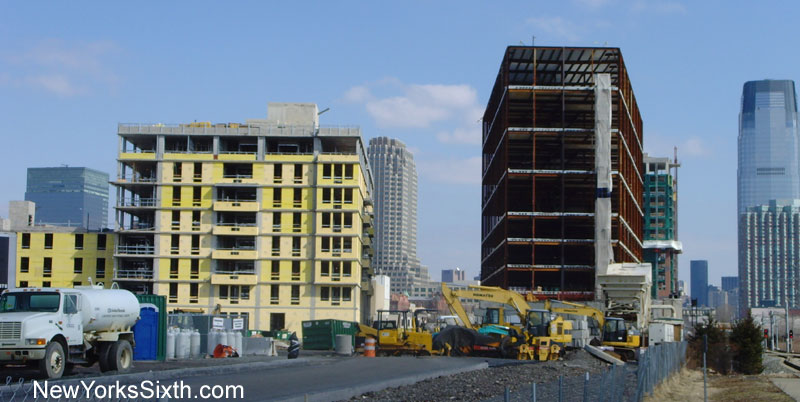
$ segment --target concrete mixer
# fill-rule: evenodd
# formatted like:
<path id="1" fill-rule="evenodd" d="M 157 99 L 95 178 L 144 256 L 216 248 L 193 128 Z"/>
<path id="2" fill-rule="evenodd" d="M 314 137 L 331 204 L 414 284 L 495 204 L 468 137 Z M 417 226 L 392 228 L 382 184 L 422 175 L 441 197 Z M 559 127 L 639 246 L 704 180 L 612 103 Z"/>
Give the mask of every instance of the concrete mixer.
<path id="1" fill-rule="evenodd" d="M 139 318 L 140 307 L 137 299 L 130 291 L 119 289 L 104 289 L 100 286 L 78 286 L 74 288 L 26 288 L 3 292 L 0 296 L 0 365 L 27 363 L 37 364 L 42 375 L 52 379 L 59 378 L 78 364 L 89 367 L 98 362 L 101 371 L 128 371 L 132 365 L 134 338 L 131 328 Z"/>

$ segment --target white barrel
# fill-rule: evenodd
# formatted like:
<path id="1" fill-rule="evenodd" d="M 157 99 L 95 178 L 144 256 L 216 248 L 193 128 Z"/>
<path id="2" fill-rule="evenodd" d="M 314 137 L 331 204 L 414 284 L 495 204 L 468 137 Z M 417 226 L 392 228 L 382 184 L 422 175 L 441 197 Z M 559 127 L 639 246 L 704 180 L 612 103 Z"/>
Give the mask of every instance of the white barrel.
<path id="1" fill-rule="evenodd" d="M 175 333 L 171 328 L 167 330 L 166 347 L 166 359 L 175 359 L 175 354 L 176 338 Z"/>
<path id="2" fill-rule="evenodd" d="M 243 343 L 243 336 L 241 332 L 237 330 L 234 335 L 234 340 L 235 340 L 234 344 L 235 346 L 234 347 L 239 354 L 240 356 L 244 354 L 242 349 Z"/>
<path id="3" fill-rule="evenodd" d="M 337 334 L 335 340 L 335 354 L 350 356 L 353 352 L 353 340 L 351 335 Z"/>
<path id="4" fill-rule="evenodd" d="M 213 355 L 214 350 L 216 346 L 218 343 L 218 333 L 216 329 L 212 329 L 208 332 L 207 339 L 207 354 L 209 355 Z"/>
<path id="5" fill-rule="evenodd" d="M 78 307 L 81 316 L 84 331 L 109 331 L 126 329 L 134 325 L 140 314 L 140 305 L 134 294 L 129 291 L 121 289 L 103 289 L 99 287 L 83 286 L 72 289 L 64 289 L 64 293 L 79 292 L 81 296 Z"/>
<path id="6" fill-rule="evenodd" d="M 184 332 L 185 332 L 186 340 L 184 344 L 184 354 L 186 358 L 190 357 L 191 351 L 191 339 L 193 330 L 191 329 L 185 329 Z"/>
<path id="7" fill-rule="evenodd" d="M 191 357 L 198 357 L 200 354 L 200 336 L 199 331 L 195 329 L 191 334 L 190 343 L 190 353 Z"/>
<path id="8" fill-rule="evenodd" d="M 184 359 L 187 357 L 186 348 L 186 344 L 190 341 L 188 333 L 182 330 L 180 330 L 176 335 L 177 340 L 176 345 L 175 357 L 178 359 Z"/>
<path id="9" fill-rule="evenodd" d="M 226 343 L 224 343 L 228 346 L 235 346 L 235 340 L 234 335 L 232 330 L 228 330 L 226 333 Z"/>

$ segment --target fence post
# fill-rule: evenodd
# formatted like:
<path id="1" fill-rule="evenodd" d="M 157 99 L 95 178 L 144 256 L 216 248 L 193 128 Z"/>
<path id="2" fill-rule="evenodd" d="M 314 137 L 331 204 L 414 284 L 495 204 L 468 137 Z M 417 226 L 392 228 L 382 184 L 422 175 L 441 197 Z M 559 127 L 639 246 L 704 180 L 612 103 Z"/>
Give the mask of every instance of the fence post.
<path id="1" fill-rule="evenodd" d="M 584 382 L 583 397 L 583 401 L 586 402 L 588 401 L 588 396 L 589 376 L 589 372 L 586 372 L 585 375 Z"/>
<path id="2" fill-rule="evenodd" d="M 532 402 L 536 402 L 537 401 L 536 388 L 536 384 L 537 383 L 533 382 L 531 388 L 531 398 Z"/>
<path id="3" fill-rule="evenodd" d="M 558 400 L 559 402 L 563 402 L 563 375 L 560 375 L 558 378 Z"/>
<path id="4" fill-rule="evenodd" d="M 504 395 L 504 402 L 510 402 L 510 390 L 509 386 L 505 386 Z"/>

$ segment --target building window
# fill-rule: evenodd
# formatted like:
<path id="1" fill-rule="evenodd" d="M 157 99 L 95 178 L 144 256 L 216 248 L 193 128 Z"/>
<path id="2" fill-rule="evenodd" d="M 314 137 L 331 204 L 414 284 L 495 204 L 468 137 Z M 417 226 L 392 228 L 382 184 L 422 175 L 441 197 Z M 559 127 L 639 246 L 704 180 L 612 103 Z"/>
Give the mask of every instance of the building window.
<path id="1" fill-rule="evenodd" d="M 192 303 L 198 303 L 198 291 L 199 285 L 196 283 L 191 283 L 190 285 L 190 289 L 189 302 Z"/>
<path id="2" fill-rule="evenodd" d="M 271 280 L 279 280 L 280 278 L 280 262 L 276 260 L 272 260 L 271 273 Z"/>
<path id="3" fill-rule="evenodd" d="M 199 211 L 193 211 L 192 214 L 192 231 L 196 231 L 200 230 L 201 220 L 201 212 Z"/>
<path id="4" fill-rule="evenodd" d="M 321 261 L 321 276 L 325 277 L 330 276 L 330 262 L 328 261 Z"/>
<path id="5" fill-rule="evenodd" d="M 173 165 L 173 181 L 175 182 L 179 182 L 181 181 L 182 171 L 182 163 L 176 161 Z"/>
<path id="6" fill-rule="evenodd" d="M 42 287 L 47 288 L 51 287 L 51 282 L 49 281 L 45 281 L 42 283 Z"/>
<path id="7" fill-rule="evenodd" d="M 345 301 L 351 301 L 351 288 L 347 287 L 343 287 L 345 288 L 342 288 L 342 300 Z"/>
<path id="8" fill-rule="evenodd" d="M 329 237 L 321 237 L 321 251 L 324 252 L 330 252 L 330 248 L 331 238 Z"/>
<path id="9" fill-rule="evenodd" d="M 30 247 L 30 233 L 23 233 L 21 239 L 21 248 L 24 249 L 29 249 Z"/>
<path id="10" fill-rule="evenodd" d="M 75 287 L 82 286 L 82 282 L 80 281 L 74 281 L 73 283 L 73 287 Z"/>
<path id="11" fill-rule="evenodd" d="M 348 189 L 344 189 L 344 203 L 348 203 L 349 204 L 353 202 L 353 189 L 351 188 L 346 188 Z"/>
<path id="12" fill-rule="evenodd" d="M 271 285 L 270 288 L 270 304 L 275 305 L 279 304 L 279 285 Z"/>
<path id="13" fill-rule="evenodd" d="M 173 206 L 180 206 L 181 202 L 181 187 L 177 186 L 173 186 L 172 189 L 173 193 L 172 202 Z"/>
<path id="14" fill-rule="evenodd" d="M 98 234 L 97 237 L 97 250 L 106 250 L 106 244 L 107 238 L 105 234 Z"/>
<path id="15" fill-rule="evenodd" d="M 273 207 L 280 207 L 281 205 L 281 201 L 282 197 L 281 188 L 274 188 L 273 191 Z"/>
<path id="16" fill-rule="evenodd" d="M 323 179 L 330 179 L 331 177 L 331 164 L 323 164 Z"/>
<path id="17" fill-rule="evenodd" d="M 196 187 L 193 187 L 193 207 L 197 207 L 201 206 L 202 196 L 202 188 L 198 186 L 194 186 Z"/>
<path id="18" fill-rule="evenodd" d="M 96 263 L 96 278 L 99 279 L 104 279 L 105 277 L 105 262 L 106 262 L 104 258 L 97 258 Z"/>
<path id="19" fill-rule="evenodd" d="M 20 260 L 20 272 L 23 273 L 28 273 L 29 271 L 29 257 L 21 257 Z"/>
<path id="20" fill-rule="evenodd" d="M 298 208 L 302 207 L 302 189 L 300 188 L 294 188 L 293 191 L 293 206 L 294 208 Z"/>
<path id="21" fill-rule="evenodd" d="M 83 266 L 83 259 L 81 258 L 74 258 L 74 274 L 82 274 Z"/>
<path id="22" fill-rule="evenodd" d="M 298 285 L 292 285 L 291 290 L 291 304 L 294 305 L 298 305 L 300 301 L 300 286 Z"/>
<path id="23" fill-rule="evenodd" d="M 172 230 L 179 230 L 180 228 L 180 211 L 176 210 L 173 210 L 171 214 L 172 218 L 171 219 Z"/>
<path id="24" fill-rule="evenodd" d="M 332 287 L 331 292 L 331 301 L 333 305 L 339 305 L 339 304 L 341 297 L 341 288 L 339 287 Z"/>
<path id="25" fill-rule="evenodd" d="M 50 257 L 44 257 L 43 264 L 43 277 L 51 277 L 52 273 L 52 258 Z"/>
<path id="26" fill-rule="evenodd" d="M 74 248 L 77 250 L 82 250 L 84 245 L 84 235 L 82 234 L 75 234 L 75 243 Z"/>
<path id="27" fill-rule="evenodd" d="M 273 165 L 274 167 L 274 182 L 279 184 L 282 180 L 282 164 L 278 163 Z"/>
<path id="28" fill-rule="evenodd" d="M 330 228 L 331 226 L 331 213 L 327 213 L 323 212 L 322 214 L 321 212 L 322 218 L 322 228 Z"/>
<path id="29" fill-rule="evenodd" d="M 292 280 L 300 281 L 300 275 L 301 277 L 300 261 L 292 261 L 292 272 L 291 270 Z"/>
<path id="30" fill-rule="evenodd" d="M 169 302 L 172 303 L 177 303 L 178 299 L 178 284 L 176 283 L 170 283 L 169 286 Z"/>
<path id="31" fill-rule="evenodd" d="M 19 287 L 21 288 L 25 288 L 28 287 L 28 282 L 26 281 L 20 281 L 19 283 Z"/>
<path id="32" fill-rule="evenodd" d="M 353 165 L 351 164 L 346 164 L 344 168 L 345 170 L 345 179 L 353 179 Z"/>
<path id="33" fill-rule="evenodd" d="M 337 183 L 341 183 L 342 179 L 342 171 L 343 165 L 339 164 L 335 164 L 334 167 L 334 182 Z"/>
<path id="34" fill-rule="evenodd" d="M 179 260 L 177 259 L 171 259 L 170 262 L 170 278 L 173 279 L 177 279 L 179 276 Z"/>
<path id="35" fill-rule="evenodd" d="M 330 287 L 326 286 L 322 286 L 324 287 L 321 287 L 320 297 L 322 301 L 329 301 L 330 299 Z"/>
<path id="36" fill-rule="evenodd" d="M 301 232 L 301 221 L 302 215 L 303 214 L 295 212 L 297 213 L 293 213 L 293 232 Z"/>
<path id="37" fill-rule="evenodd" d="M 202 180 L 202 163 L 198 162 L 195 162 L 193 167 L 195 168 L 193 170 L 194 182 L 201 182 Z"/>
<path id="38" fill-rule="evenodd" d="M 302 169 L 302 164 L 295 164 L 294 167 L 294 183 L 302 183 L 302 178 L 303 174 Z"/>
<path id="39" fill-rule="evenodd" d="M 348 253 L 352 252 L 352 238 L 350 237 L 346 237 L 344 238 L 343 239 L 343 252 Z"/>
<path id="40" fill-rule="evenodd" d="M 327 204 L 331 203 L 331 189 L 329 188 L 323 188 L 322 191 L 322 202 L 323 204 Z"/>
<path id="41" fill-rule="evenodd" d="M 176 234 L 172 234 L 174 235 L 171 235 L 171 254 L 179 254 L 180 237 Z"/>
<path id="42" fill-rule="evenodd" d="M 52 233 L 49 233 L 45 234 L 44 248 L 47 249 L 52 249 L 53 245 L 53 235 Z"/>
<path id="43" fill-rule="evenodd" d="M 199 279 L 199 260 L 196 259 L 192 259 L 191 262 L 190 275 L 190 279 Z"/>
<path id="44" fill-rule="evenodd" d="M 191 238 L 191 254 L 196 255 L 200 254 L 199 253 L 200 245 L 200 236 L 198 235 L 192 235 Z"/>
<path id="45" fill-rule="evenodd" d="M 279 256 L 280 254 L 280 237 L 278 236 L 273 236 L 272 239 L 272 256 Z"/>
<path id="46" fill-rule="evenodd" d="M 281 213 L 279 212 L 273 212 L 273 232 L 280 232 L 281 228 Z"/>
<path id="47" fill-rule="evenodd" d="M 351 213 L 345 213 L 344 216 L 344 227 L 347 228 L 352 228 L 353 222 L 353 214 Z"/>
<path id="48" fill-rule="evenodd" d="M 352 273 L 351 264 L 353 263 L 350 261 L 346 261 L 342 263 L 342 273 L 344 277 L 351 277 Z"/>
<path id="49" fill-rule="evenodd" d="M 301 238 L 299 237 L 293 237 L 292 240 L 292 256 L 299 257 L 301 254 Z"/>

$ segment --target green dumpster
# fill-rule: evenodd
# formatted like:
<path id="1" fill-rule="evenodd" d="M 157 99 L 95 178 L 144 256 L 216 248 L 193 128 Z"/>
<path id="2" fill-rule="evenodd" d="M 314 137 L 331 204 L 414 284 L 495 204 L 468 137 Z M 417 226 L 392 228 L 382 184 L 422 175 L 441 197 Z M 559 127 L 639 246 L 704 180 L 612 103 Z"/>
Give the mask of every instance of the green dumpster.
<path id="1" fill-rule="evenodd" d="M 355 336 L 358 331 L 358 323 L 332 319 L 326 319 L 322 320 L 302 321 L 302 345 L 303 349 L 312 350 L 333 350 L 335 347 L 335 341 L 336 335 L 351 335 L 354 348 L 355 346 Z"/>

